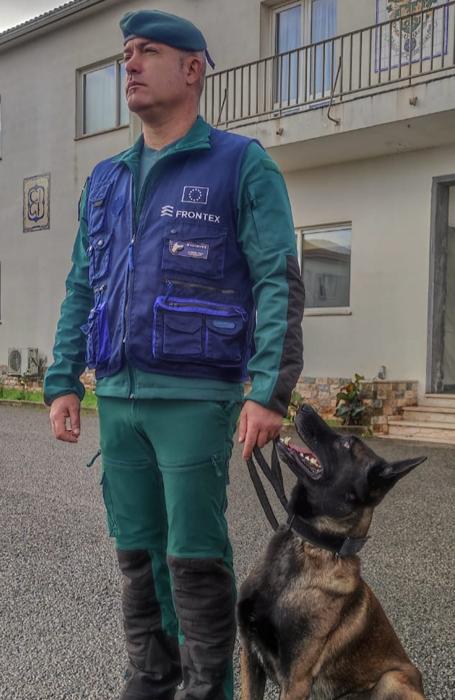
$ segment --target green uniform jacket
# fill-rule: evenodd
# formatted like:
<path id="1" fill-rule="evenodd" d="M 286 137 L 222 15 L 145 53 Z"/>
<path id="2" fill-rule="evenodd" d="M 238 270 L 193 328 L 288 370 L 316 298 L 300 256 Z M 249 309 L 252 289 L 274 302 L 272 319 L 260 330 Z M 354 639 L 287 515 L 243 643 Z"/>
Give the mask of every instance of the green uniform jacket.
<path id="1" fill-rule="evenodd" d="M 248 261 L 257 311 L 257 322 L 255 334 L 255 352 L 248 365 L 253 387 L 247 398 L 285 415 L 291 392 L 301 372 L 303 352 L 301 327 L 304 299 L 304 291 L 298 266 L 293 222 L 285 183 L 277 165 L 257 143 L 253 142 L 247 148 L 241 168 L 238 201 L 238 240 Z M 72 267 L 66 281 L 66 296 L 63 302 L 54 345 L 54 360 L 45 377 L 45 401 L 49 404 L 59 396 L 75 392 L 82 399 L 85 390 L 79 378 L 85 369 L 85 337 L 80 328 L 86 321 L 93 302 L 93 294 L 88 281 L 88 241 L 84 187 L 79 206 L 79 228 L 72 255 Z M 141 371 L 126 363 L 116 375 L 98 380 L 96 391 L 97 396 L 129 398 L 196 399 L 234 401 L 243 399 L 242 384 L 207 379 L 179 378 Z M 184 137 L 161 151 L 146 178 L 136 202 L 136 216 L 140 213 L 147 189 L 153 185 L 157 165 L 173 154 L 178 145 L 178 153 L 196 149 L 201 145 L 207 146 L 210 127 L 200 117 Z M 137 192 L 143 141 L 141 136 L 132 147 L 117 156 L 132 170 Z"/>

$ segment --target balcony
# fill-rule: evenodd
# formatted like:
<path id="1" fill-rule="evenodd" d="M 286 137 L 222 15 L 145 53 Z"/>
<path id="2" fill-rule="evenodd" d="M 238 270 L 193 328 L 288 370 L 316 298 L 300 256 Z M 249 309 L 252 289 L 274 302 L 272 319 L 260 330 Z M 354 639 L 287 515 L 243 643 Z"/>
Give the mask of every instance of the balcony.
<path id="1" fill-rule="evenodd" d="M 455 100 L 455 4 L 454 0 L 445 4 L 436 6 L 280 54 L 208 75 L 201 101 L 201 114 L 215 126 L 258 137 L 267 148 L 281 150 L 274 155 L 284 157 L 284 167 L 295 168 L 302 154 L 291 150 L 295 144 L 319 140 L 317 157 L 309 153 L 311 166 L 345 159 L 353 147 L 365 156 L 379 155 L 391 151 L 384 147 L 390 140 L 387 127 L 393 128 L 394 140 L 404 151 L 455 141 L 453 123 Z M 337 153 L 341 140 L 330 145 L 330 156 L 321 149 L 320 138 L 326 136 L 334 138 L 349 135 L 344 147 Z M 353 143 L 352 133 L 373 129 L 378 131 L 367 134 Z"/>

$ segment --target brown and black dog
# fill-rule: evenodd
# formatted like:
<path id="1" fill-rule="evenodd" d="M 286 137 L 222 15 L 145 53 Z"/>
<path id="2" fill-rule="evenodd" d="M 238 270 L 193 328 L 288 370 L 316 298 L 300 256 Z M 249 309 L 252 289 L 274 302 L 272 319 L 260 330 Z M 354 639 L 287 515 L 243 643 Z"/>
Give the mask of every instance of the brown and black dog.
<path id="1" fill-rule="evenodd" d="M 241 586 L 238 605 L 238 619 L 241 639 L 242 685 L 242 700 L 263 700 L 267 675 L 281 687 L 280 700 L 424 700 L 420 673 L 409 659 L 375 595 L 361 577 L 358 552 L 365 541 L 374 509 L 396 482 L 421 463 L 425 457 L 390 463 L 379 457 L 357 437 L 340 435 L 331 429 L 310 406 L 304 406 L 295 418 L 298 433 L 311 452 L 306 451 L 280 440 L 277 444 L 278 454 L 299 478 L 289 501 L 289 525 L 278 528 L 264 556 Z"/>

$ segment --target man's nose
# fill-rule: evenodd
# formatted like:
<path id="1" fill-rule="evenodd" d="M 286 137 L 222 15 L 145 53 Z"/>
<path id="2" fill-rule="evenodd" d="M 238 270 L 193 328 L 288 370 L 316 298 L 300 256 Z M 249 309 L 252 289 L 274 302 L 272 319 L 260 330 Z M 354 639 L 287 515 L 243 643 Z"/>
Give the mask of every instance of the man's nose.
<path id="1" fill-rule="evenodd" d="M 134 52 L 125 62 L 125 69 L 127 74 L 139 72 L 140 70 L 140 57 L 138 53 Z"/>

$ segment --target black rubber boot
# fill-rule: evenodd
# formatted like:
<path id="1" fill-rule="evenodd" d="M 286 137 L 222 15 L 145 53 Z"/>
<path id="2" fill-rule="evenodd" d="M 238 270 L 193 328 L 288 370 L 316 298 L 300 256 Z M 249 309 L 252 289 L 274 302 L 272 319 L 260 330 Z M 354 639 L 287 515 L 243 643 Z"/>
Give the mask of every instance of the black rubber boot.
<path id="1" fill-rule="evenodd" d="M 222 559 L 191 559 L 167 557 L 173 580 L 174 600 L 177 614 L 184 637 L 184 643 L 180 650 L 183 678 L 183 688 L 176 691 L 175 700 L 230 700 L 231 690 L 226 690 L 229 683 L 235 637 L 235 595 L 232 573 Z"/>
<path id="2" fill-rule="evenodd" d="M 127 648 L 130 663 L 126 675 L 126 685 L 119 700 L 173 700 L 176 688 L 181 680 L 181 670 L 178 643 L 177 639 L 166 634 L 161 627 L 161 612 L 156 596 L 150 554 L 145 550 L 137 550 L 133 551 L 117 550 L 118 561 L 123 577 L 123 591 L 122 602 Z"/>

